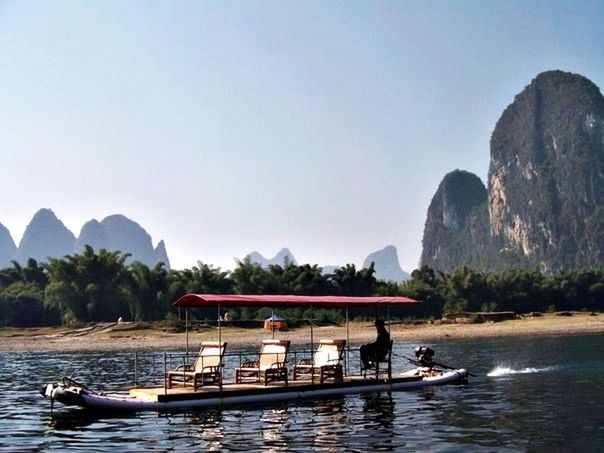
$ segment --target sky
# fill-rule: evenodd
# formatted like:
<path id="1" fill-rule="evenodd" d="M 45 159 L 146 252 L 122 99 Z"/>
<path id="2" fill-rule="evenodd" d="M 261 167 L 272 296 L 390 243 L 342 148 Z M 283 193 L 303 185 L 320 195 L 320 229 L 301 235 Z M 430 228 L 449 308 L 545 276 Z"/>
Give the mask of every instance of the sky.
<path id="1" fill-rule="evenodd" d="M 18 243 L 36 210 L 49 207 L 77 237 L 84 222 L 120 212 L 145 227 L 155 242 L 164 239 L 173 269 L 189 268 L 199 261 L 228 269 L 253 249 L 270 258 L 286 246 L 300 263 L 326 265 L 361 264 L 368 254 L 391 244 L 397 247 L 401 267 L 409 272 L 418 266 L 428 205 L 445 173 L 458 169 L 474 172 L 486 183 L 490 136 L 502 111 L 539 72 L 556 69 L 582 74 L 602 88 L 604 81 L 604 11 L 603 1 L 379 1 L 270 1 L 0 1 L 0 219 Z"/>

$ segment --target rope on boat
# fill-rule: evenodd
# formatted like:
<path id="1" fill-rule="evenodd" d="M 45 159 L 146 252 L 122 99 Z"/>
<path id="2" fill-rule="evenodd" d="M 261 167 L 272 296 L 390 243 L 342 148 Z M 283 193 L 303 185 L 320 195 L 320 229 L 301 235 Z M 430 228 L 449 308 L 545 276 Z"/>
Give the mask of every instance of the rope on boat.
<path id="1" fill-rule="evenodd" d="M 76 381 L 72 378 L 68 377 L 63 377 L 63 385 L 68 386 L 72 386 L 79 387 L 88 392 L 92 394 L 100 394 L 90 389 L 86 386 Z"/>

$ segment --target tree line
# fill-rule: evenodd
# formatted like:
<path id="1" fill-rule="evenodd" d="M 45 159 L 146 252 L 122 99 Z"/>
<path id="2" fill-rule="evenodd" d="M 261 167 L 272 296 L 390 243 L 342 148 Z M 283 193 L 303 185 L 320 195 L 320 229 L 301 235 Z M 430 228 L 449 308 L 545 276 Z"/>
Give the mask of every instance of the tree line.
<path id="1" fill-rule="evenodd" d="M 373 263 L 368 268 L 358 269 L 351 263 L 324 274 L 318 265 L 296 265 L 286 260 L 282 265 L 271 265 L 265 268 L 247 259 L 240 261 L 232 272 L 200 262 L 190 269 L 167 271 L 162 262 L 152 267 L 139 262 L 126 264 L 130 254 L 100 249 L 97 254 L 89 245 L 82 252 L 41 263 L 31 258 L 23 265 L 13 261 L 10 266 L 0 270 L 0 326 L 35 326 L 76 325 L 80 323 L 116 321 L 119 317 L 132 321 L 151 321 L 179 319 L 179 311 L 170 304 L 186 293 L 282 294 L 367 296 L 374 295 L 399 295 L 421 300 L 422 304 L 391 309 L 390 314 L 393 318 L 415 317 L 420 318 L 439 317 L 444 313 L 467 311 L 513 311 L 521 313 L 535 311 L 576 310 L 602 311 L 604 304 L 604 267 L 572 271 L 549 276 L 534 270 L 510 269 L 498 274 L 485 273 L 462 267 L 451 273 L 438 272 L 425 266 L 412 272 L 410 281 L 399 283 L 377 280 Z M 314 309 L 297 309 L 279 309 L 280 314 L 290 320 L 310 318 L 337 322 L 343 319 L 342 310 Z M 262 319 L 270 314 L 270 309 L 241 308 L 228 310 L 232 320 Z M 216 309 L 195 309 L 192 315 L 198 319 L 217 319 Z M 375 316 L 375 310 L 350 309 L 350 318 L 370 318 Z"/>

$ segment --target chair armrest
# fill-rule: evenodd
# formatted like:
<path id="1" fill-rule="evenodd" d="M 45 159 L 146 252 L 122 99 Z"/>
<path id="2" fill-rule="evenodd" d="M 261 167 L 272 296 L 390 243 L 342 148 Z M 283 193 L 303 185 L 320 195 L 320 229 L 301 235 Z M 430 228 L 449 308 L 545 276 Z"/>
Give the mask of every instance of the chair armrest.
<path id="1" fill-rule="evenodd" d="M 259 366 L 259 365 L 258 361 L 252 360 L 248 361 L 244 361 L 241 366 L 243 368 L 258 368 Z"/>
<path id="2" fill-rule="evenodd" d="M 181 371 L 181 372 L 184 371 L 188 372 L 190 371 L 194 371 L 194 369 L 193 365 L 180 365 L 173 370 L 170 371 L 176 372 Z"/>
<path id="3" fill-rule="evenodd" d="M 287 362 L 273 362 L 269 368 L 284 368 Z"/>
<path id="4" fill-rule="evenodd" d="M 306 358 L 302 358 L 304 359 L 300 359 L 297 365 L 312 365 L 312 359 Z"/>

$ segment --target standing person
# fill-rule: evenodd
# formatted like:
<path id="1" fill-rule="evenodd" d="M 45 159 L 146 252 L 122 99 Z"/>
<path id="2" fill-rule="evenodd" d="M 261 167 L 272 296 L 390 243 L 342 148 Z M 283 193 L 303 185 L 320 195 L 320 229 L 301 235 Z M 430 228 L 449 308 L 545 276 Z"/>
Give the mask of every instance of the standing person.
<path id="1" fill-rule="evenodd" d="M 384 321 L 380 319 L 376 319 L 375 324 L 377 331 L 377 337 L 375 342 L 361 346 L 360 353 L 362 364 L 362 371 L 371 368 L 371 362 L 374 360 L 382 360 L 387 354 L 390 344 L 390 333 L 386 330 Z"/>

